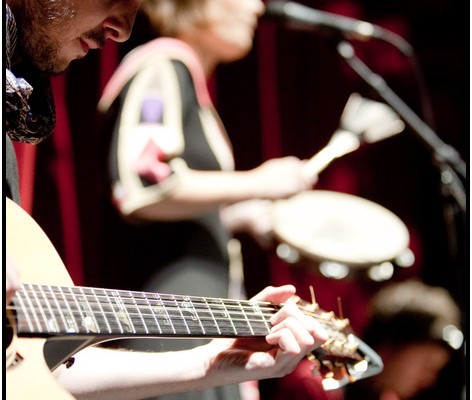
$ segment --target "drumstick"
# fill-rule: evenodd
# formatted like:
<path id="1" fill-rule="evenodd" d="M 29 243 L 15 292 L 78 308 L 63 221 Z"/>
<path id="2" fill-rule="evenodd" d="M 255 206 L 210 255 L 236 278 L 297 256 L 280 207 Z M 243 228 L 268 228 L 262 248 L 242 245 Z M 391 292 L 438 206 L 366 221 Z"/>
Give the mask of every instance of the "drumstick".
<path id="1" fill-rule="evenodd" d="M 306 176 L 311 177 L 318 174 L 323 170 L 335 159 L 357 149 L 360 145 L 360 141 L 359 136 L 346 130 L 338 129 L 334 134 L 327 146 L 326 146 L 307 161 L 303 168 Z"/>
<path id="2" fill-rule="evenodd" d="M 403 131 L 405 126 L 403 122 L 395 112 L 390 107 L 385 104 L 363 98 L 358 93 L 353 93 L 348 100 L 341 116 L 340 128 L 336 130 L 326 147 L 316 154 L 308 161 L 304 167 L 306 175 L 310 177 L 318 174 L 325 168 L 335 159 L 359 148 L 361 142 L 373 143 L 384 139 Z"/>

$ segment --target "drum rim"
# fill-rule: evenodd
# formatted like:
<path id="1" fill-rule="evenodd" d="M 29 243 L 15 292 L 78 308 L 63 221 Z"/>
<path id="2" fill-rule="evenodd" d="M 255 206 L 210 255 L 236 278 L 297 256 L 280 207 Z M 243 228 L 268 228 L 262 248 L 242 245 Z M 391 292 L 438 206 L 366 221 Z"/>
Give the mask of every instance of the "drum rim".
<path id="1" fill-rule="evenodd" d="M 314 261 L 323 262 L 329 261 L 336 262 L 352 267 L 361 268 L 367 268 L 385 262 L 391 262 L 409 248 L 410 240 L 410 235 L 407 227 L 403 221 L 394 213 L 382 205 L 366 198 L 348 193 L 326 190 L 317 189 L 302 192 L 288 199 L 275 201 L 273 204 L 273 234 L 276 239 L 294 248 L 303 256 Z M 329 198 L 337 198 L 337 201 L 359 205 L 366 208 L 370 207 L 385 218 L 385 220 L 389 219 L 389 223 L 395 224 L 399 240 L 398 244 L 381 258 L 365 257 L 359 260 L 353 260 L 352 258 L 339 256 L 335 257 L 331 254 L 322 251 L 316 253 L 305 249 L 298 243 L 280 231 L 283 229 L 280 225 L 280 217 L 277 221 L 277 213 L 280 213 L 282 207 L 287 207 L 287 204 L 294 203 L 308 196 L 317 196 L 318 200 L 322 197 Z"/>

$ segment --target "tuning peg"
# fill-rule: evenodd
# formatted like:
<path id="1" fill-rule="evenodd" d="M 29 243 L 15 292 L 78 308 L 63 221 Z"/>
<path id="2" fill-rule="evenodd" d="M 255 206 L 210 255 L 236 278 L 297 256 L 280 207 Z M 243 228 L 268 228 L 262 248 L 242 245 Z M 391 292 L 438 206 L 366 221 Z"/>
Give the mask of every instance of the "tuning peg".
<path id="1" fill-rule="evenodd" d="M 316 305 L 318 306 L 315 296 L 315 294 L 314 289 L 312 285 L 310 285 L 309 288 L 311 297 L 312 305 Z"/>
<path id="2" fill-rule="evenodd" d="M 338 296 L 337 298 L 338 310 L 339 317 L 340 319 L 344 319 L 343 312 L 342 302 L 341 297 Z"/>
<path id="3" fill-rule="evenodd" d="M 306 314 L 314 318 L 324 326 L 329 334 L 329 338 L 320 346 L 311 352 L 306 354 L 306 358 L 311 362 L 310 370 L 313 376 L 321 377 L 321 382 L 324 390 L 331 390 L 340 388 L 349 383 L 379 373 L 383 367 L 381 358 L 366 344 L 356 337 L 351 328 L 349 320 L 343 317 L 342 307 L 338 298 L 339 312 L 342 319 L 336 317 L 334 312 L 328 312 L 319 307 L 315 298 L 313 288 L 310 286 L 312 304 L 306 301 L 301 300 L 298 296 L 294 296 L 298 306 Z"/>
<path id="4" fill-rule="evenodd" d="M 336 365 L 333 371 L 334 375 L 333 378 L 336 380 L 341 380 L 347 376 L 349 376 L 349 373 L 344 364 L 338 364 L 340 365 Z"/>
<path id="5" fill-rule="evenodd" d="M 336 319 L 334 322 L 336 326 L 336 328 L 340 331 L 342 331 L 347 328 L 350 324 L 350 323 L 349 319 Z"/>
<path id="6" fill-rule="evenodd" d="M 319 368 L 320 372 L 324 379 L 334 379 L 334 371 L 335 367 L 331 361 L 329 360 L 323 360 L 321 363 Z"/>

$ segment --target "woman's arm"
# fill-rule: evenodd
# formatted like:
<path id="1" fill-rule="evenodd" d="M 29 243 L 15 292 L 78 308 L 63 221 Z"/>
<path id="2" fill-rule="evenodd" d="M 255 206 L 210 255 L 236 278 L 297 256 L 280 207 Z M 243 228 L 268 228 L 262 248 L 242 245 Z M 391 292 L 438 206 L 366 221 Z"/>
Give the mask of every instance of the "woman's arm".
<path id="1" fill-rule="evenodd" d="M 149 220 L 172 220 L 189 218 L 204 212 L 216 209 L 223 205 L 232 204 L 247 200 L 258 199 L 274 200 L 289 197 L 301 191 L 311 189 L 316 182 L 317 177 L 307 177 L 302 169 L 305 162 L 295 157 L 285 157 L 270 160 L 249 171 L 201 171 L 189 170 L 180 173 L 179 179 L 174 188 L 167 193 L 165 198 L 156 203 L 145 206 L 135 211 L 132 216 Z"/>

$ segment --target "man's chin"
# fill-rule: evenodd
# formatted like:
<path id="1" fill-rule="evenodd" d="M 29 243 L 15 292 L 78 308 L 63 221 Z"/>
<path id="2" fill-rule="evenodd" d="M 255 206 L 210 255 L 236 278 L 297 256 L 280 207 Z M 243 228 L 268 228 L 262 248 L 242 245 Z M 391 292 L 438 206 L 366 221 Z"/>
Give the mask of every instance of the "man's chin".
<path id="1" fill-rule="evenodd" d="M 55 63 L 53 66 L 50 62 L 47 66 L 43 66 L 43 68 L 39 67 L 42 71 L 52 76 L 56 76 L 60 75 L 70 69 L 70 66 L 73 60 L 69 61 L 65 61 L 60 63 Z"/>
<path id="2" fill-rule="evenodd" d="M 74 57 L 70 55 L 62 55 L 57 51 L 48 51 L 44 51 L 34 57 L 30 57 L 33 63 L 40 71 L 52 76 L 59 75 L 68 70 L 72 61 L 83 58 L 82 54 Z"/>
<path id="3" fill-rule="evenodd" d="M 58 76 L 66 72 L 70 69 L 71 64 L 70 62 L 67 66 L 62 68 L 58 70 L 58 69 L 51 70 L 49 71 L 44 71 L 47 73 L 52 76 Z"/>

